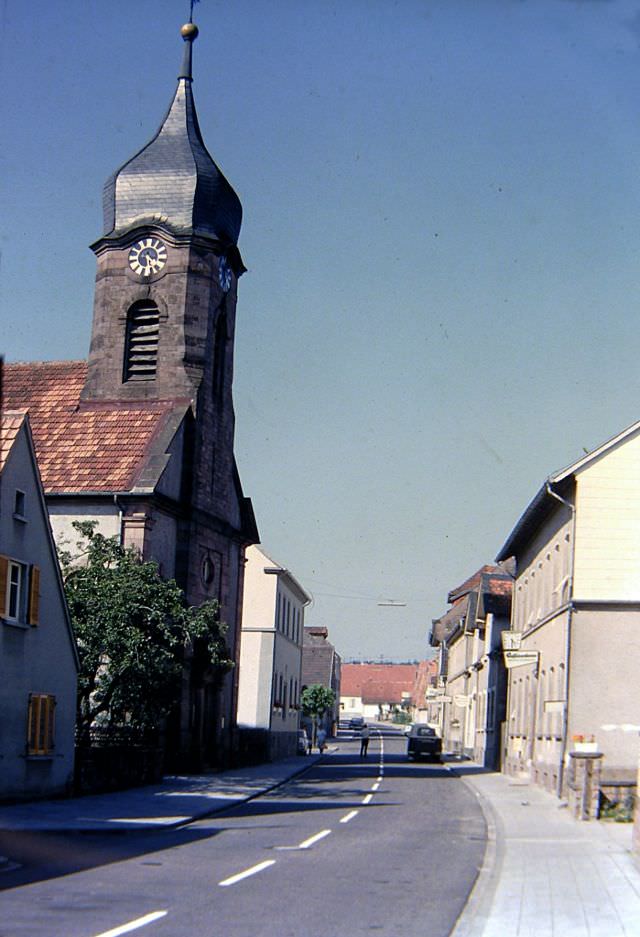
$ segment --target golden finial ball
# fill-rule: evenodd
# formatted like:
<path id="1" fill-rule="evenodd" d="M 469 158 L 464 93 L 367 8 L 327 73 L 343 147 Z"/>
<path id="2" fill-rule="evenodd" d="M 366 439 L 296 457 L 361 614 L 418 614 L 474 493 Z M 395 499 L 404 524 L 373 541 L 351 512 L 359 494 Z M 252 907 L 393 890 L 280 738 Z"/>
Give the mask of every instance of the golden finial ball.
<path id="1" fill-rule="evenodd" d="M 192 41 L 196 39 L 199 32 L 198 28 L 195 24 L 190 22 L 183 25 L 180 31 L 182 36 L 184 40 L 188 41 Z"/>

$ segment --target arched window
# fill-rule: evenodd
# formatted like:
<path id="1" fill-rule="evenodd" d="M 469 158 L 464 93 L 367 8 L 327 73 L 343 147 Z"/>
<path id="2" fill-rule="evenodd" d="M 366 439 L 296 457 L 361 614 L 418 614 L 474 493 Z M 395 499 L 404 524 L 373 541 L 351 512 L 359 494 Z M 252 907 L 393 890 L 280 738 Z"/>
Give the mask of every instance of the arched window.
<path id="1" fill-rule="evenodd" d="M 134 303 L 128 310 L 123 375 L 124 382 L 154 380 L 156 376 L 158 351 L 159 331 L 159 309 L 152 300 L 141 300 Z"/>

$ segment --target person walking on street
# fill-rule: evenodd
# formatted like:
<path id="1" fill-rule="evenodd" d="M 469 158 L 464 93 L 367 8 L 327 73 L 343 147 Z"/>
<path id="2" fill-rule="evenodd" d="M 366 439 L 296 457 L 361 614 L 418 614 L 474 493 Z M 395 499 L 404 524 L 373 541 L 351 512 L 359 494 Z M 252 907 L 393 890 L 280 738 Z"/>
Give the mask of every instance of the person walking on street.
<path id="1" fill-rule="evenodd" d="M 324 750 L 326 742 L 326 731 L 322 728 L 320 728 L 317 733 L 317 742 L 319 753 L 322 754 Z"/>
<path id="2" fill-rule="evenodd" d="M 370 731 L 366 723 L 365 723 L 361 731 L 361 736 L 360 757 L 364 759 L 367 755 Z"/>

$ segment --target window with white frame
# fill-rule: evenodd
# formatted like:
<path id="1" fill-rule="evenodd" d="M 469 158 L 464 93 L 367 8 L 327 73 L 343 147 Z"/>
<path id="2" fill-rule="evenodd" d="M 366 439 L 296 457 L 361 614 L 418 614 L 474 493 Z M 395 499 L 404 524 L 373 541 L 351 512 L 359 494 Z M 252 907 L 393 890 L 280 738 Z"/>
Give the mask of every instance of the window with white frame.
<path id="1" fill-rule="evenodd" d="M 37 625 L 39 620 L 39 598 L 40 572 L 37 566 L 29 566 L 14 559 L 4 556 L 0 556 L 0 617 L 7 622 Z"/>

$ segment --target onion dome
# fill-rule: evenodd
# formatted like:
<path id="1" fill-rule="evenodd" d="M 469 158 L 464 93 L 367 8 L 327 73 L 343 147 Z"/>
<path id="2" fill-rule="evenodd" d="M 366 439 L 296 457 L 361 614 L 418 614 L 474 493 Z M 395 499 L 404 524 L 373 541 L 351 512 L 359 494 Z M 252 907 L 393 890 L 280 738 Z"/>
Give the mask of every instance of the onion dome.
<path id="1" fill-rule="evenodd" d="M 166 117 L 152 140 L 108 179 L 103 192 L 104 237 L 119 237 L 128 230 L 150 224 L 159 225 L 176 234 L 196 234 L 216 239 L 227 246 L 236 245 L 241 227 L 242 209 L 239 198 L 206 149 L 199 128 L 192 91 L 192 44 L 198 34 L 198 27 L 189 22 L 180 30 L 185 42 L 183 62 L 176 92 Z"/>

